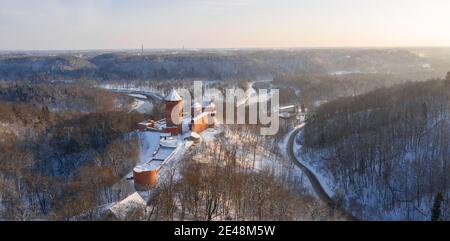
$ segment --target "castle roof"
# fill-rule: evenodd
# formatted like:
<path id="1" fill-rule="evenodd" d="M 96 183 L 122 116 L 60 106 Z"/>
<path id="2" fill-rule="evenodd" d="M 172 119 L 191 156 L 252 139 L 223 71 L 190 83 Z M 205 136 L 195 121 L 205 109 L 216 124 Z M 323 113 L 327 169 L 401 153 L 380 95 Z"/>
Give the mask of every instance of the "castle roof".
<path id="1" fill-rule="evenodd" d="M 166 96 L 164 100 L 167 101 L 181 101 L 182 99 L 175 89 L 172 89 L 168 95 Z"/>

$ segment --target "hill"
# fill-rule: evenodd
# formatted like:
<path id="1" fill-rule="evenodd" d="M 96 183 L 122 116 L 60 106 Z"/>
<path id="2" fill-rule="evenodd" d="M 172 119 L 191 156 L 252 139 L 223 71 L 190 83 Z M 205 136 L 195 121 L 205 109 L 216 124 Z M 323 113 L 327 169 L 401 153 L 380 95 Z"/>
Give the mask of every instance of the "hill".
<path id="1" fill-rule="evenodd" d="M 267 77 L 283 74 L 321 74 L 340 75 L 360 73 L 387 73 L 391 74 L 414 73 L 411 77 L 420 78 L 435 76 L 436 72 L 428 59 L 410 51 L 402 49 L 286 49 L 282 50 L 207 50 L 195 51 L 191 50 L 179 51 L 153 51 L 142 54 L 131 51 L 113 52 L 88 52 L 24 53 L 9 53 L 0 55 L 0 80 L 33 80 L 37 81 L 50 80 L 85 79 L 92 79 L 100 81 L 117 80 L 156 80 L 201 78 L 206 79 L 243 79 Z"/>
<path id="2" fill-rule="evenodd" d="M 373 91 L 363 95 L 341 98 L 323 105 L 309 118 L 302 134 L 298 136 L 297 141 L 301 146 L 300 155 L 309 163 L 332 181 L 336 199 L 342 199 L 342 204 L 353 211 L 355 215 L 364 219 L 429 220 L 431 216 L 431 208 L 437 195 L 441 194 L 445 197 L 442 206 L 444 219 L 449 219 L 449 194 L 450 182 L 448 175 L 450 168 L 448 161 L 450 146 L 450 78 L 443 80 L 435 80 L 402 84 Z"/>

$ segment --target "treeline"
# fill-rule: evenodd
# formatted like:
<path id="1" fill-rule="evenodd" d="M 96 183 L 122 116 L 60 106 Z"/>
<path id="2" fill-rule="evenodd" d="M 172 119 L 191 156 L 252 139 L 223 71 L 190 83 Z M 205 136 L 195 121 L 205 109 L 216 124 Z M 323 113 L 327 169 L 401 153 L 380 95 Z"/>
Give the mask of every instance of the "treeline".
<path id="1" fill-rule="evenodd" d="M 77 163 L 81 163 L 90 156 L 85 156 L 86 152 L 99 152 L 103 151 L 105 147 L 113 141 L 136 129 L 136 123 L 143 120 L 143 116 L 137 113 L 117 112 L 101 112 L 99 113 L 91 113 L 79 116 L 73 116 L 68 120 L 48 126 L 42 135 L 36 137 L 36 150 L 39 150 L 36 155 L 40 161 L 36 164 L 39 170 L 47 175 L 62 175 L 67 176 L 71 169 L 78 167 Z M 57 159 L 59 164 L 55 166 L 55 159 Z"/>
<path id="2" fill-rule="evenodd" d="M 181 168 L 173 169 L 166 174 L 165 181 L 152 191 L 152 197 L 146 207 L 137 207 L 133 210 L 128 210 L 127 220 L 203 220 L 207 221 L 214 220 L 329 220 L 344 219 L 343 217 L 316 202 L 313 198 L 300 192 L 301 186 L 288 175 L 280 175 L 273 169 L 268 167 L 255 170 L 254 161 L 251 157 L 254 149 L 259 149 L 258 145 L 243 147 L 235 142 L 226 141 L 223 135 L 218 140 L 196 148 L 181 160 Z"/>
<path id="3" fill-rule="evenodd" d="M 267 77 L 283 74 L 327 74 L 341 71 L 367 73 L 375 72 L 384 73 L 401 73 L 417 71 L 419 75 L 429 75 L 431 69 L 423 69 L 423 65 L 430 64 L 428 60 L 406 50 L 398 49 L 288 49 L 284 50 L 211 50 L 193 51 L 175 50 L 152 52 L 147 52 L 142 55 L 132 51 L 103 53 L 90 52 L 78 53 L 61 53 L 55 56 L 46 56 L 42 54 L 37 56 L 32 56 L 21 53 L 0 56 L 0 80 L 12 80 L 25 79 L 37 82 L 60 80 L 69 80 L 85 78 L 101 81 L 120 80 L 162 80 L 185 79 L 211 79 L 218 80 Z"/>
<path id="4" fill-rule="evenodd" d="M 382 88 L 363 95 L 341 98 L 323 105 L 309 117 L 303 133 L 297 141 L 303 145 L 303 155 L 332 174 L 339 195 L 347 196 L 347 205 L 360 215 L 366 218 L 384 219 L 388 218 L 395 219 L 412 220 L 416 219 L 427 220 L 431 218 L 431 207 L 436 201 L 436 196 L 442 195 L 443 199 L 439 202 L 441 214 L 440 219 L 449 219 L 450 209 L 449 191 L 450 185 L 449 173 L 450 133 L 450 73 L 446 79 L 402 84 L 387 88 Z"/>
<path id="5" fill-rule="evenodd" d="M 67 179 L 63 176 L 49 176 L 36 171 L 34 167 L 37 161 L 33 157 L 33 151 L 23 146 L 16 146 L 11 148 L 0 147 L 3 152 L 0 157 L 0 198 L 1 203 L 0 214 L 0 220 L 65 220 L 105 203 L 116 201 L 122 198 L 121 191 L 114 189 L 113 185 L 121 179 L 126 172 L 136 164 L 138 140 L 134 138 L 122 140 L 118 139 L 107 145 L 104 151 L 98 153 L 93 151 L 83 164 L 72 163 L 76 166 Z M 58 158 L 52 160 L 58 163 Z"/>
<path id="6" fill-rule="evenodd" d="M 141 114 L 106 108 L 103 101 L 109 102 L 109 97 L 105 99 L 101 97 L 84 102 L 80 100 L 80 105 L 85 111 L 89 107 L 99 112 L 81 112 L 74 109 L 61 111 L 48 109 L 45 101 L 40 105 L 38 100 L 47 94 L 56 101 L 68 95 L 73 99 L 82 99 L 89 95 L 93 97 L 94 93 L 80 87 L 65 87 L 61 89 L 50 86 L 27 87 L 25 85 L 17 88 L 25 92 L 23 99 L 7 98 L 8 102 L 0 101 L 0 220 L 67 219 L 88 209 L 120 198 L 120 190 L 113 190 L 112 185 L 128 173 L 137 162 L 139 150 L 138 138 L 130 133 L 135 129 L 135 124 L 145 118 Z M 7 87 L 6 93 L 14 92 L 14 87 Z M 97 106 L 88 106 L 97 102 Z"/>
<path id="7" fill-rule="evenodd" d="M 282 87 L 287 87 L 300 90 L 300 94 L 301 102 L 309 107 L 313 107 L 317 105 L 317 103 L 333 100 L 340 97 L 349 96 L 353 96 L 365 93 L 382 87 L 386 87 L 406 81 L 397 75 L 381 74 L 356 74 L 334 75 L 312 74 L 297 74 L 295 75 L 279 75 L 274 78 L 274 83 Z M 293 92 L 288 95 L 292 96 Z M 285 96 L 281 96 L 282 98 L 286 98 Z"/>
<path id="8" fill-rule="evenodd" d="M 36 84 L 20 81 L 22 82 L 8 83 L 0 84 L 0 100 L 17 103 L 26 103 L 42 107 L 46 107 L 52 110 L 79 112 L 109 111 L 115 109 L 117 100 L 121 97 L 118 94 L 92 86 L 92 84 L 81 80 L 79 83 L 65 84 Z"/>

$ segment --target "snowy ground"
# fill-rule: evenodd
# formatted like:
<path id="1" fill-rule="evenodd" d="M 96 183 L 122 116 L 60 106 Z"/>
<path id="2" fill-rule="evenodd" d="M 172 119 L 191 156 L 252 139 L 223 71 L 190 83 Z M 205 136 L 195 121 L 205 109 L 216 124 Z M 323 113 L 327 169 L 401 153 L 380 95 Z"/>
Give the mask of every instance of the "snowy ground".
<path id="1" fill-rule="evenodd" d="M 129 214 L 131 212 L 136 208 L 145 208 L 146 206 L 146 202 L 139 193 L 135 192 L 126 198 L 118 202 L 113 205 L 108 206 L 110 211 L 120 220 L 125 220 Z"/>
<path id="2" fill-rule="evenodd" d="M 128 94 L 128 96 L 140 99 L 142 99 L 146 100 L 148 98 L 144 95 L 140 94 Z"/>
<path id="3" fill-rule="evenodd" d="M 152 159 L 154 153 L 157 149 L 160 143 L 160 133 L 156 132 L 139 132 L 137 131 L 129 134 L 136 134 L 140 141 L 140 151 L 138 160 L 137 165 L 141 165 L 144 164 Z M 116 183 L 111 187 L 112 192 L 117 194 L 113 200 L 108 201 L 115 203 L 119 200 L 122 200 L 135 192 L 136 192 L 134 185 L 134 181 L 132 180 L 133 174 L 132 170 L 126 175 L 126 176 Z"/>
<path id="4" fill-rule="evenodd" d="M 303 186 L 309 195 L 314 197 L 317 199 L 319 198 L 315 192 L 309 180 L 305 174 L 304 174 L 300 168 L 295 165 L 293 165 L 294 171 L 293 173 L 294 179 L 298 183 Z M 290 161 L 292 163 L 289 159 L 287 152 L 287 147 L 289 140 L 289 138 L 292 134 L 294 132 L 299 128 L 303 128 L 304 124 L 301 124 L 286 134 L 283 138 L 278 144 L 278 147 L 280 152 L 286 160 Z"/>
<path id="5" fill-rule="evenodd" d="M 254 171 L 269 170 L 273 171 L 277 176 L 284 177 L 290 177 L 298 189 L 302 191 L 302 194 L 313 196 L 316 195 L 307 177 L 296 165 L 287 158 L 286 151 L 286 147 L 289 134 L 287 134 L 281 143 L 273 143 L 279 147 L 282 155 L 277 154 L 265 148 L 261 145 L 257 147 L 256 153 L 247 151 L 242 143 L 252 143 L 252 135 L 243 137 L 244 136 L 239 135 L 233 131 L 225 131 L 226 143 L 223 144 L 226 146 L 230 146 L 237 147 L 236 154 L 238 160 L 246 160 L 245 163 L 254 163 Z"/>
<path id="6" fill-rule="evenodd" d="M 159 90 L 156 89 L 148 86 L 139 86 L 139 87 L 132 85 L 125 84 L 121 85 L 115 84 L 104 84 L 99 86 L 99 87 L 105 89 L 119 91 L 134 91 L 139 92 L 141 91 L 146 92 L 159 93 Z"/>
<path id="7" fill-rule="evenodd" d="M 304 194 L 316 197 L 315 193 L 308 179 L 304 173 L 288 159 L 286 159 L 286 147 L 288 138 L 291 133 L 288 133 L 279 145 L 279 147 L 283 154 L 282 156 L 277 155 L 263 149 L 258 151 L 255 157 L 255 171 L 266 169 L 270 169 L 279 175 L 287 173 L 302 192 Z M 154 194 L 154 189 L 147 191 L 135 191 L 133 181 L 125 179 L 121 181 L 122 185 L 127 185 L 132 188 L 128 190 L 128 194 L 118 202 L 111 203 L 108 207 L 121 219 L 125 218 L 123 214 L 137 205 L 141 205 L 151 199 Z M 180 162 L 185 154 L 193 144 L 191 141 L 186 141 L 181 134 L 178 138 L 177 146 L 172 156 L 167 160 L 158 174 L 158 185 L 172 178 L 176 181 L 181 177 L 179 172 L 181 167 Z M 160 135 L 156 132 L 139 132 L 138 134 L 141 141 L 141 150 L 139 163 L 144 163 L 151 159 L 159 143 Z M 222 126 L 208 129 L 200 134 L 203 143 L 215 143 L 217 135 L 223 133 Z M 242 140 L 235 136 L 232 132 L 228 132 L 227 141 L 242 143 Z M 236 152 L 240 155 L 246 155 L 245 158 L 249 160 L 253 160 L 253 153 L 249 153 L 242 149 L 240 149 Z"/>
<path id="8" fill-rule="evenodd" d="M 110 204 L 111 210 L 114 213 L 118 215 L 118 218 L 124 218 L 123 214 L 137 205 L 141 205 L 143 201 L 145 203 L 153 197 L 155 188 L 147 191 L 136 191 L 134 188 L 134 181 L 130 179 L 133 175 L 132 171 L 116 185 L 116 188 L 121 188 L 125 190 L 126 194 L 120 201 Z M 158 174 L 158 185 L 165 182 L 172 177 L 176 180 L 180 177 L 179 172 L 180 162 L 187 151 L 191 147 L 193 143 L 184 139 L 182 135 L 175 137 L 177 140 L 177 145 L 173 152 L 164 163 Z M 147 132 L 137 132 L 141 143 L 140 149 L 141 149 L 138 165 L 144 164 L 153 158 L 153 155 L 160 144 L 160 133 L 156 132 Z"/>
<path id="9" fill-rule="evenodd" d="M 337 183 L 324 166 L 325 162 L 319 155 L 311 155 L 302 153 L 302 146 L 295 141 L 294 147 L 295 153 L 299 161 L 314 173 L 317 178 L 327 193 L 332 197 L 338 192 L 342 195 L 344 208 L 349 211 L 351 211 L 354 216 L 363 220 L 429 220 L 431 216 L 430 211 L 433 205 L 433 200 L 428 198 L 423 198 L 420 202 L 419 207 L 413 207 L 405 202 L 400 202 L 395 206 L 388 209 L 383 208 L 381 204 L 385 201 L 379 194 L 385 186 L 381 183 L 372 187 L 353 189 L 351 189 L 345 192 L 334 184 Z M 409 158 L 407 153 L 403 159 L 407 160 Z M 298 135 L 301 135 L 301 130 Z"/>
<path id="10" fill-rule="evenodd" d="M 138 165 L 144 164 L 152 159 L 154 153 L 157 149 L 160 143 L 160 133 L 158 132 L 154 132 L 149 131 L 145 132 L 138 132 L 138 136 L 140 141 L 140 152 Z"/>
<path id="11" fill-rule="evenodd" d="M 201 133 L 200 134 L 202 141 L 208 142 L 215 141 L 217 135 L 223 132 L 223 130 L 219 127 L 215 127 L 217 128 L 212 128 L 208 129 Z"/>
<path id="12" fill-rule="evenodd" d="M 150 102 L 146 100 L 139 99 L 135 99 L 131 107 L 131 108 L 130 112 L 135 111 L 142 114 L 149 113 L 153 110 L 153 104 Z"/>
<path id="13" fill-rule="evenodd" d="M 143 86 L 137 87 L 132 85 L 128 85 L 124 84 L 125 85 L 108 84 L 104 84 L 99 86 L 101 88 L 117 92 L 125 93 L 130 94 L 137 96 L 143 96 L 148 95 L 158 100 L 162 100 L 163 97 L 161 91 L 155 88 L 148 86 Z"/>
<path id="14" fill-rule="evenodd" d="M 297 141 L 294 141 L 294 153 L 297 159 L 300 163 L 306 167 L 314 174 L 329 197 L 333 197 L 335 193 L 334 188 L 334 181 L 332 177 L 325 171 L 327 170 L 322 169 L 320 165 L 320 162 L 316 160 L 313 160 L 301 154 L 302 145 L 298 144 Z M 302 131 L 301 131 L 297 134 L 301 135 Z"/>
<path id="15" fill-rule="evenodd" d="M 153 109 L 153 104 L 148 100 L 147 96 L 140 94 L 126 94 L 129 96 L 134 98 L 134 102 L 133 102 L 131 107 L 130 112 L 135 111 L 142 114 L 151 112 Z"/>

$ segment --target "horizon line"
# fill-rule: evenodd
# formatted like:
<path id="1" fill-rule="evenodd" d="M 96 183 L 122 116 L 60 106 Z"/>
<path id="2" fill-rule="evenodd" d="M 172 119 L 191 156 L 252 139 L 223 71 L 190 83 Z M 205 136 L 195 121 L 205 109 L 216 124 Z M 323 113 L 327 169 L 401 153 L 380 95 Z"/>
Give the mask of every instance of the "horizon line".
<path id="1" fill-rule="evenodd" d="M 396 49 L 419 48 L 450 48 L 450 45 L 446 46 L 432 45 L 422 45 L 399 46 L 359 46 L 319 46 L 287 47 L 289 46 L 283 47 L 188 47 L 184 47 L 176 48 L 172 47 L 164 48 L 144 48 L 144 52 L 147 51 L 161 51 L 176 50 L 180 51 L 199 50 L 290 50 L 313 49 Z M 0 49 L 0 52 L 55 52 L 92 51 L 143 51 L 140 47 L 138 48 L 107 48 L 103 49 L 99 48 L 84 48 L 62 49 Z"/>

